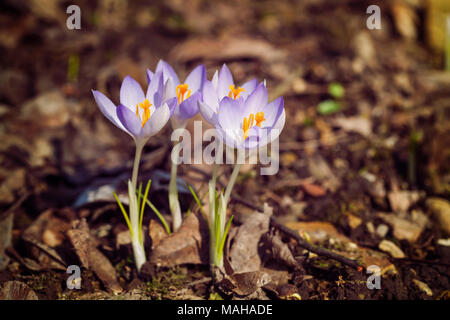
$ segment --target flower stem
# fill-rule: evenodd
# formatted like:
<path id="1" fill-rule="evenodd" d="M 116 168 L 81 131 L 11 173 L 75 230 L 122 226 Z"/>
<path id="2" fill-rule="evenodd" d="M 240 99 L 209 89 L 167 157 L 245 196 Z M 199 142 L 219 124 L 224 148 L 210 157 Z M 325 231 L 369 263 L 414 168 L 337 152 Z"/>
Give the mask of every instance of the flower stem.
<path id="1" fill-rule="evenodd" d="M 133 166 L 132 177 L 132 185 L 134 189 L 135 190 L 136 190 L 139 167 L 142 151 L 145 144 L 138 141 L 136 141 L 136 149 L 134 162 Z"/>
<path id="2" fill-rule="evenodd" d="M 216 242 L 216 237 L 220 236 L 215 233 L 215 228 L 214 228 L 216 216 L 216 210 L 215 206 L 216 202 L 216 184 L 217 178 L 218 166 L 215 162 L 213 169 L 212 177 L 209 183 L 209 235 L 210 245 L 209 243 L 210 249 L 210 265 L 212 266 L 217 265 L 215 266 L 220 266 L 220 261 L 217 261 Z"/>
<path id="3" fill-rule="evenodd" d="M 171 165 L 171 174 L 169 186 L 169 205 L 172 216 L 173 222 L 173 232 L 176 232 L 179 228 L 181 226 L 182 220 L 181 210 L 178 198 L 178 193 L 176 177 L 177 179 L 177 170 L 178 164 L 172 160 Z"/>
<path id="4" fill-rule="evenodd" d="M 141 233 L 139 229 L 140 226 L 139 221 L 139 209 L 137 197 L 136 193 L 136 189 L 138 174 L 140 160 L 143 148 L 145 143 L 141 143 L 136 140 L 136 150 L 133 168 L 131 184 L 130 181 L 128 186 L 129 196 L 129 211 L 130 223 L 132 230 L 132 245 L 135 262 L 136 266 L 139 272 L 146 259 L 144 245 L 139 236 Z"/>
<path id="5" fill-rule="evenodd" d="M 238 163 L 234 165 L 234 168 L 227 187 L 225 193 L 224 200 L 225 198 L 225 203 L 228 204 L 229 199 L 237 177 L 241 166 L 242 165 Z"/>

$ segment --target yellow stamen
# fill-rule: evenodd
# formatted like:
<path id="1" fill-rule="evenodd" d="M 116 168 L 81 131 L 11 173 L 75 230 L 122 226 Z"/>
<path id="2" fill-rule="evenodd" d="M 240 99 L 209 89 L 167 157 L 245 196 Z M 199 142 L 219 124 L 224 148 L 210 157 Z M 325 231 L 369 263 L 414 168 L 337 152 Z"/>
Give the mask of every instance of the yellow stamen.
<path id="1" fill-rule="evenodd" d="M 267 120 L 264 117 L 264 112 L 257 112 L 255 116 L 256 126 L 261 127 L 261 123 L 265 120 Z"/>
<path id="2" fill-rule="evenodd" d="M 243 123 L 243 128 L 244 140 L 248 138 L 248 133 L 249 129 L 253 126 L 254 119 L 254 115 L 252 114 L 250 114 L 248 118 L 244 118 Z"/>
<path id="3" fill-rule="evenodd" d="M 145 124 L 149 119 L 151 115 L 150 108 L 152 104 L 150 103 L 148 99 L 145 99 L 142 103 L 138 103 L 136 106 L 136 114 L 139 119 L 140 119 L 142 123 L 142 127 L 144 127 Z M 143 119 L 141 120 L 140 115 L 139 112 L 139 107 L 140 107 L 145 110 L 144 111 L 143 115 Z"/>
<path id="4" fill-rule="evenodd" d="M 255 126 L 261 127 L 261 123 L 266 120 L 264 117 L 264 112 L 257 112 L 256 115 L 252 114 L 249 115 L 248 118 L 244 118 L 243 123 L 243 130 L 244 140 L 248 139 L 249 131 L 253 126 L 254 122 L 256 122 Z"/>
<path id="5" fill-rule="evenodd" d="M 191 93 L 191 91 L 192 90 L 188 89 L 188 84 L 181 84 L 176 87 L 176 90 L 178 101 L 179 104 L 190 97 Z M 185 93 L 187 93 L 185 98 Z"/>
<path id="6" fill-rule="evenodd" d="M 245 89 L 241 87 L 238 87 L 236 90 L 234 85 L 230 85 L 230 91 L 228 95 L 228 97 L 233 98 L 234 100 L 238 98 L 241 92 L 245 91 Z"/>

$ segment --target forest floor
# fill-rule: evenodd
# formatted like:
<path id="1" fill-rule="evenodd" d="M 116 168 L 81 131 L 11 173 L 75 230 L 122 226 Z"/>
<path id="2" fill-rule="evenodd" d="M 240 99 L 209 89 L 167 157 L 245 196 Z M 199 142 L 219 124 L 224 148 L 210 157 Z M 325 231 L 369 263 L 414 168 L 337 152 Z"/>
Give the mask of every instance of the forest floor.
<path id="1" fill-rule="evenodd" d="M 82 30 L 68 30 L 62 1 L 16 3 L 8 0 L 2 3 L 0 102 L 0 298 L 71 299 L 450 299 L 450 149 L 449 144 L 450 80 L 424 42 L 422 9 L 382 7 L 382 30 L 368 30 L 365 26 L 367 1 L 191 1 L 189 7 L 173 0 L 146 5 L 144 1 L 112 1 L 112 8 L 103 8 L 102 2 L 78 1 L 82 11 Z M 259 166 L 249 165 L 242 167 L 228 211 L 234 218 L 226 248 L 226 263 L 234 272 L 212 276 L 208 263 L 208 238 L 204 221 L 184 182 L 188 182 L 203 196 L 211 168 L 205 165 L 182 165 L 179 170 L 182 208 L 191 213 L 179 233 L 168 236 L 151 210 L 145 211 L 144 224 L 149 260 L 139 276 L 136 271 L 126 224 L 112 195 L 112 190 L 126 196 L 126 181 L 130 175 L 134 148 L 132 140 L 102 117 L 90 89 L 100 90 L 117 102 L 121 80 L 128 74 L 146 85 L 145 68 L 154 69 L 159 58 L 169 62 L 184 75 L 200 62 L 206 65 L 209 77 L 226 62 L 238 83 L 254 77 L 266 79 L 271 99 L 284 96 L 287 122 L 280 138 L 280 169 L 276 175 L 260 176 Z M 167 139 L 171 129 L 169 125 L 145 146 L 139 180 L 153 179 L 149 198 L 170 221 L 167 198 L 170 151 Z M 406 39 L 395 24 L 408 25 L 408 15 L 399 14 L 399 9 L 417 14 L 416 39 Z M 68 265 L 81 265 L 81 290 L 67 289 Z M 381 277 L 379 290 L 367 288 L 368 266 L 377 266 Z M 220 184 L 226 185 L 232 167 L 224 164 Z M 312 252 L 305 247 L 306 242 L 327 250 Z M 327 254 L 331 251 L 349 260 L 338 260 Z"/>

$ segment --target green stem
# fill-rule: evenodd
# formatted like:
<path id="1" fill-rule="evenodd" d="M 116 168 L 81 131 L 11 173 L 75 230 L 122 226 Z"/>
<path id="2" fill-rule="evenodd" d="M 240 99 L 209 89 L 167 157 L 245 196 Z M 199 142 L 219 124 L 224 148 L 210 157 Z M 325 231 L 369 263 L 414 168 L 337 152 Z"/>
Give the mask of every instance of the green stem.
<path id="1" fill-rule="evenodd" d="M 136 150 L 134 162 L 133 167 L 131 185 L 129 181 L 129 215 L 132 232 L 131 231 L 132 239 L 132 245 L 136 266 L 139 272 L 146 259 L 145 252 L 143 244 L 140 238 L 141 231 L 139 230 L 140 226 L 139 220 L 139 210 L 136 192 L 137 181 L 139 168 L 139 165 L 142 152 L 145 143 L 136 141 Z"/>
<path id="2" fill-rule="evenodd" d="M 173 224 L 173 232 L 177 231 L 181 225 L 182 221 L 181 210 L 178 198 L 178 193 L 176 177 L 177 179 L 177 169 L 178 165 L 175 161 L 171 161 L 171 174 L 169 186 L 169 205 L 172 216 Z"/>
<path id="3" fill-rule="evenodd" d="M 225 198 L 225 203 L 228 204 L 232 189 L 233 189 L 234 185 L 240 169 L 241 166 L 242 165 L 237 163 L 237 164 L 234 165 L 234 168 L 227 187 L 225 193 L 224 200 Z"/>
<path id="4" fill-rule="evenodd" d="M 141 157 L 143 148 L 145 144 L 146 143 L 144 143 L 137 141 L 136 142 L 136 149 L 134 162 L 133 166 L 132 177 L 132 185 L 134 189 L 135 190 L 136 190 L 139 167 Z"/>

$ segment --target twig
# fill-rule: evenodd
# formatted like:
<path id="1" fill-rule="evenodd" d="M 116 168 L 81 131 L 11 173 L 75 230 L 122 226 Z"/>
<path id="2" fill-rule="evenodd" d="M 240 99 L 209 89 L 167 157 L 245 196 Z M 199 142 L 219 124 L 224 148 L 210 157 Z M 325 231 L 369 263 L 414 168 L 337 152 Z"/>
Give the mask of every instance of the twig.
<path id="1" fill-rule="evenodd" d="M 364 270 L 364 266 L 360 265 L 358 262 L 335 253 L 329 250 L 312 244 L 308 242 L 299 235 L 296 231 L 289 228 L 280 223 L 275 217 L 271 216 L 270 222 L 272 226 L 278 229 L 287 235 L 293 238 L 297 241 L 299 245 L 307 250 L 317 254 L 321 256 L 324 256 L 339 262 L 360 271 Z M 249 207 L 260 212 L 264 211 L 260 207 L 248 202 L 245 200 L 235 195 L 232 195 L 231 199 Z"/>
<path id="2" fill-rule="evenodd" d="M 275 217 L 271 216 L 271 225 L 297 241 L 299 245 L 307 250 L 317 254 L 321 256 L 324 256 L 339 262 L 360 271 L 366 269 L 356 261 L 335 253 L 329 250 L 312 244 L 308 242 L 299 235 L 296 231 L 289 228 L 278 222 Z M 260 212 L 263 212 L 263 208 L 248 202 L 235 194 L 231 194 L 231 200 L 238 202 L 248 207 Z M 205 178 L 210 179 L 211 177 L 209 174 L 200 169 L 196 168 L 191 169 L 203 175 Z"/>
<path id="3" fill-rule="evenodd" d="M 32 193 L 33 192 L 27 191 L 14 203 L 14 204 L 5 211 L 2 213 L 0 213 L 0 220 L 7 217 L 10 214 L 14 213 L 16 209 L 18 209 L 22 204 Z"/>

